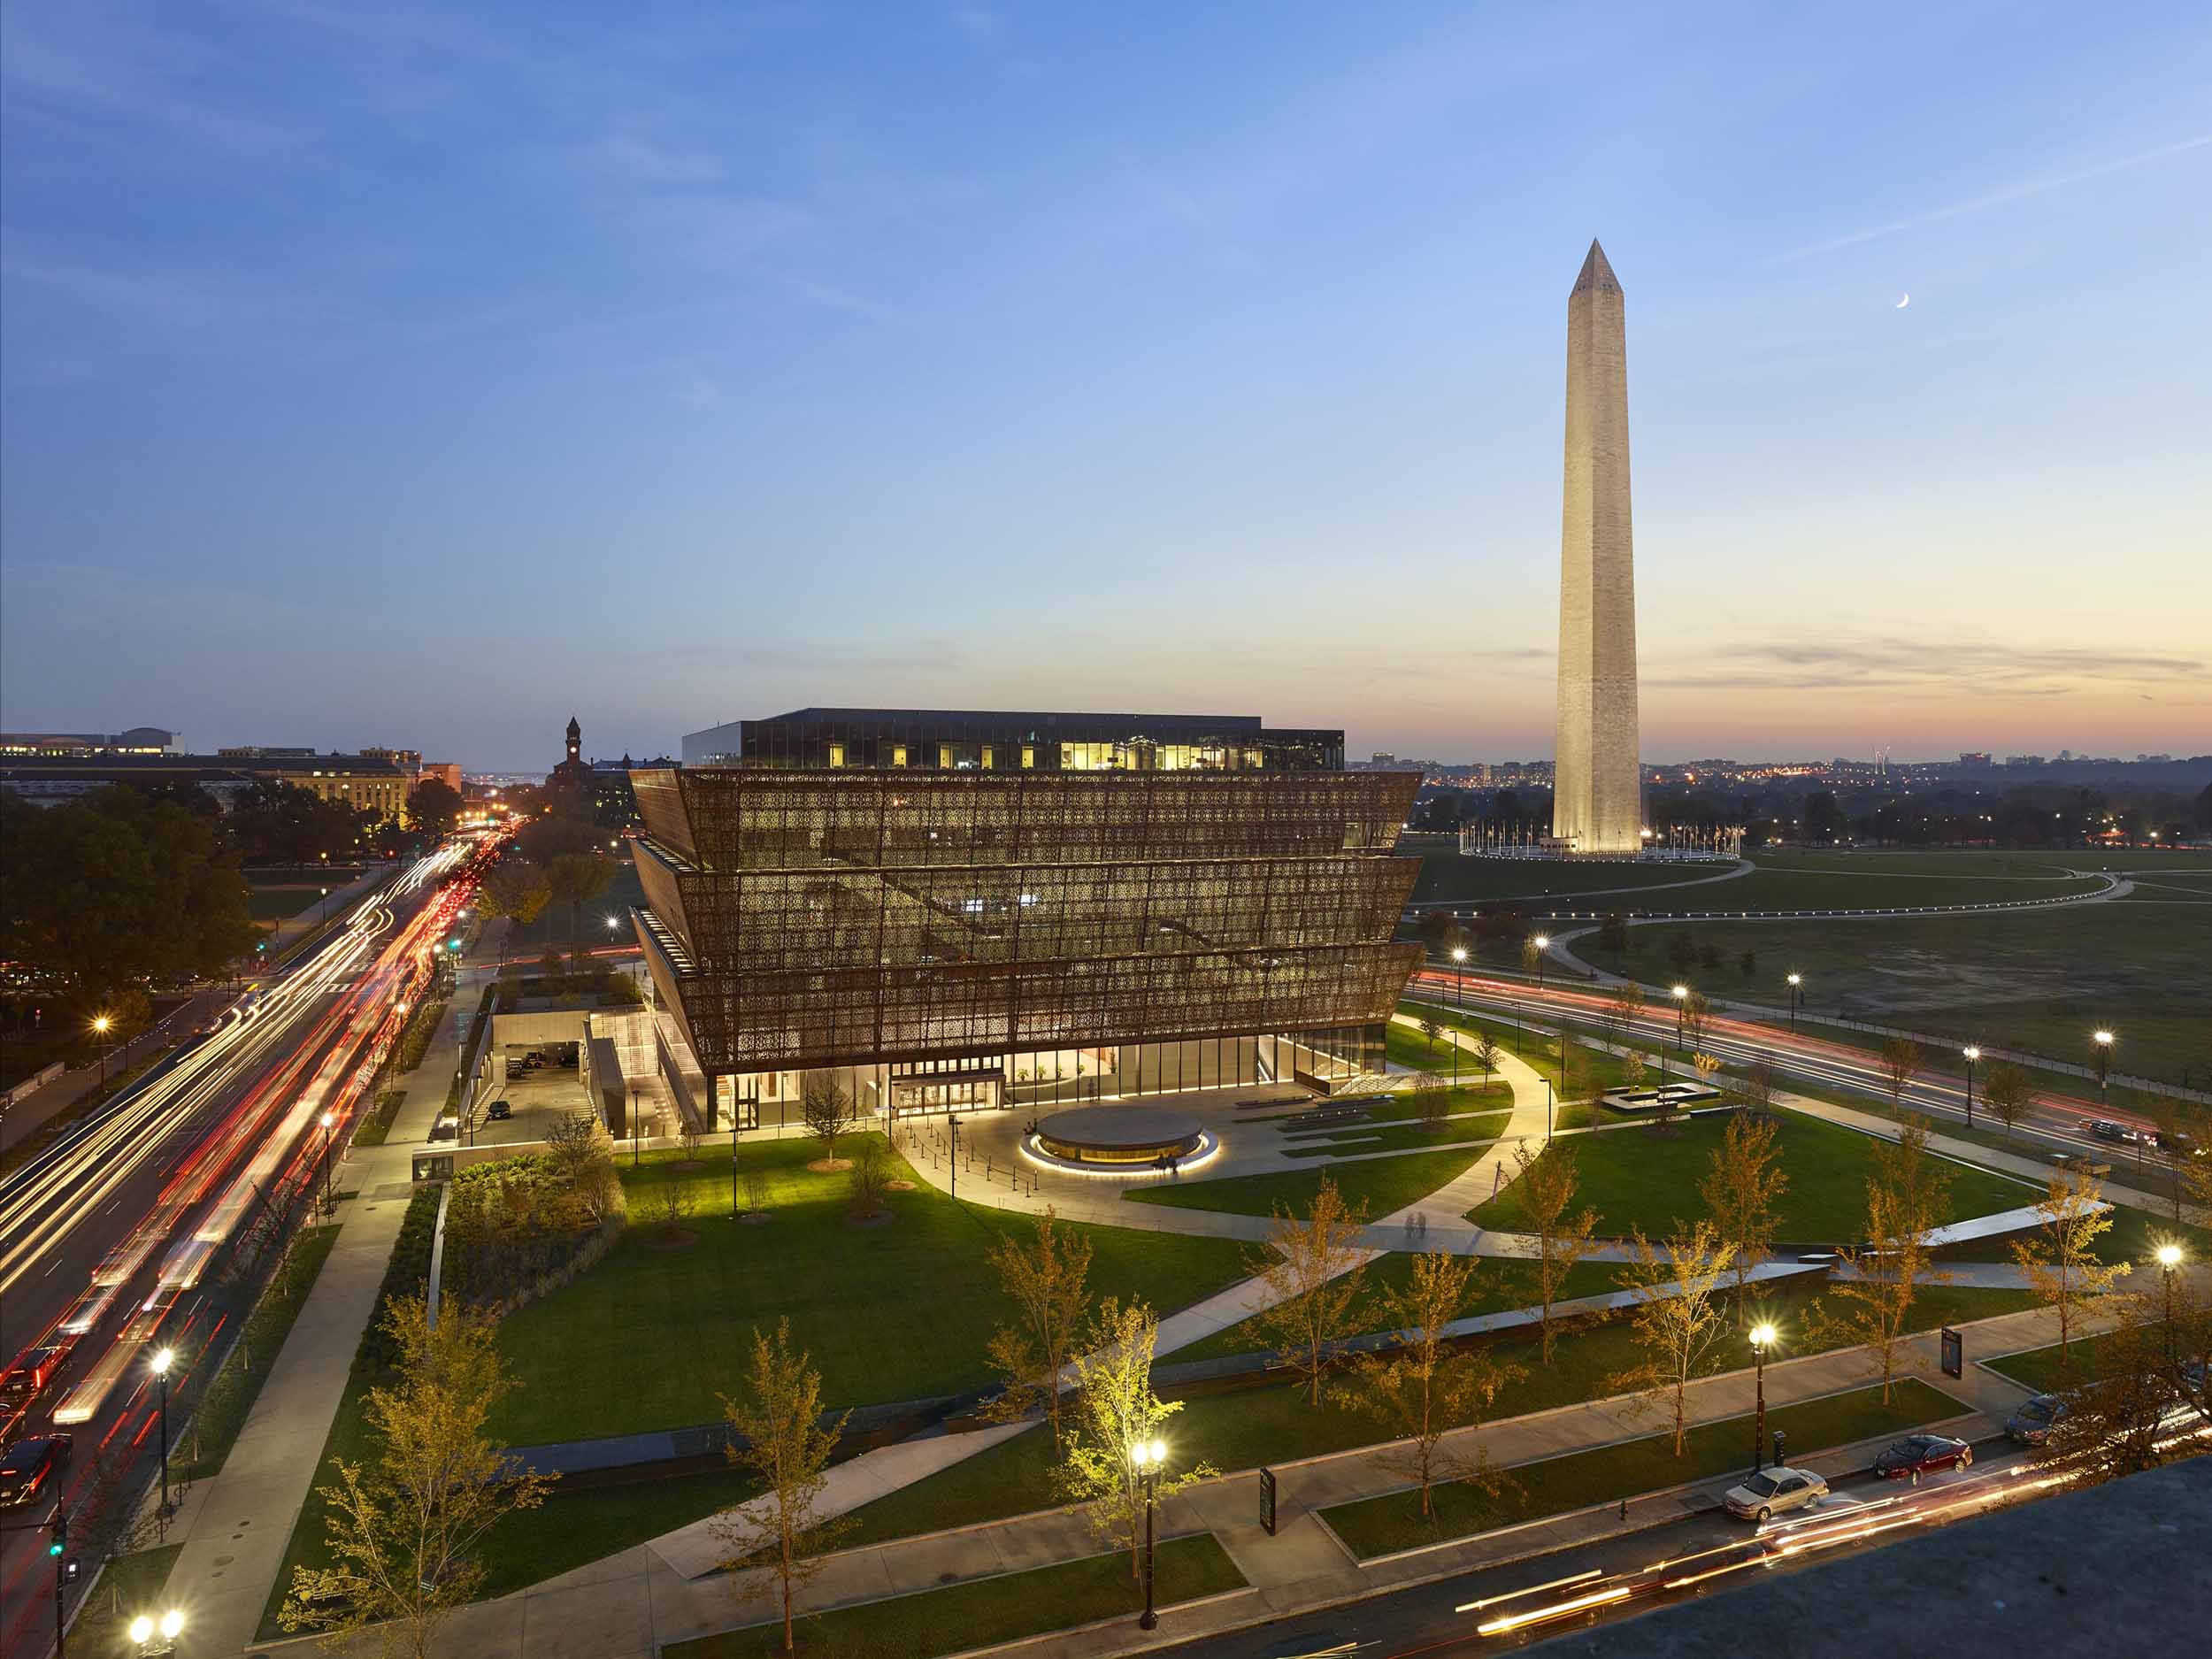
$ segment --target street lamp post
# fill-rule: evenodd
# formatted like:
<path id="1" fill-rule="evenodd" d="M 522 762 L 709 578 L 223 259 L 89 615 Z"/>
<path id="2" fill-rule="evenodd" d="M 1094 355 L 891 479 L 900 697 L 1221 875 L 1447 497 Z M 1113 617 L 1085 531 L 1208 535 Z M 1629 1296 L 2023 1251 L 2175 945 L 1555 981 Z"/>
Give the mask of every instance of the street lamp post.
<path id="1" fill-rule="evenodd" d="M 2173 1353 L 2173 1335 L 2172 1318 L 2174 1275 L 2183 1258 L 2183 1251 L 2178 1244 L 2170 1241 L 2159 1246 L 2154 1254 L 2162 1273 L 2164 1302 L 2164 1322 L 2163 1340 L 2165 1352 L 2170 1363 Z"/>
<path id="2" fill-rule="evenodd" d="M 326 1110 L 320 1115 L 320 1123 L 324 1132 L 322 1151 L 322 1204 L 326 1210 L 332 1206 L 330 1167 L 330 1152 L 335 1120 L 335 1112 Z"/>
<path id="3" fill-rule="evenodd" d="M 101 1040 L 101 1077 L 100 1087 L 104 1091 L 110 1046 L 105 1040 L 112 1024 L 111 1017 L 104 1014 L 96 1018 L 92 1023 L 93 1029 Z"/>
<path id="4" fill-rule="evenodd" d="M 1789 991 L 1789 1027 L 1794 1032 L 1802 981 L 1801 973 L 1792 972 L 1786 977 Z"/>
<path id="5" fill-rule="evenodd" d="M 1157 1621 L 1155 1607 L 1155 1560 L 1154 1515 L 1157 1476 L 1166 1454 L 1165 1443 L 1157 1438 L 1132 1448 L 1132 1459 L 1143 1486 L 1146 1520 L 1143 1571 L 1145 1606 L 1138 1624 L 1146 1631 L 1156 1628 Z"/>
<path id="6" fill-rule="evenodd" d="M 163 1535 L 165 1539 L 165 1523 L 170 1512 L 168 1469 L 169 1456 L 169 1440 L 167 1417 L 167 1378 L 173 1362 L 173 1350 L 164 1347 L 154 1356 L 151 1363 L 159 1386 L 161 1485 L 161 1502 L 160 1515 Z"/>
<path id="7" fill-rule="evenodd" d="M 2093 1033 L 2096 1058 L 2097 1076 L 2100 1090 L 2100 1107 L 2101 1111 L 2107 1105 L 2108 1064 L 2116 1033 L 2108 1029 L 2100 1028 Z"/>
<path id="8" fill-rule="evenodd" d="M 1463 1016 L 1464 1009 L 1464 966 L 1468 955 L 1465 946 L 1456 946 L 1452 949 L 1451 955 L 1455 965 L 1456 987 L 1455 999 L 1457 1008 Z"/>
<path id="9" fill-rule="evenodd" d="M 1968 1045 L 1962 1052 L 1966 1064 L 1965 1070 L 1965 1125 L 1970 1130 L 1972 1125 L 1974 1068 L 1982 1053 L 1977 1045 Z"/>
<path id="10" fill-rule="evenodd" d="M 176 1638 L 180 1632 L 184 1621 L 180 1610 L 171 1609 L 162 1614 L 158 1621 L 143 1614 L 133 1619 L 128 1628 L 129 1640 L 136 1646 L 136 1659 L 161 1659 L 174 1653 Z"/>
<path id="11" fill-rule="evenodd" d="M 1679 1048 L 1682 1043 L 1685 1002 L 1690 989 L 1686 985 L 1677 984 L 1671 987 L 1671 994 L 1676 1003 L 1678 1010 L 1678 1029 L 1676 1048 Z M 1662 1089 L 1667 1086 L 1670 1051 L 1663 1046 L 1662 1057 Z"/>
<path id="12" fill-rule="evenodd" d="M 957 1115 L 949 1112 L 946 1119 L 950 1141 L 950 1155 L 949 1164 L 950 1196 L 956 1201 L 956 1190 L 958 1159 L 957 1132 L 961 1120 Z"/>
<path id="13" fill-rule="evenodd" d="M 1776 1332 L 1771 1324 L 1761 1323 L 1749 1333 L 1749 1340 L 1754 1348 L 1756 1385 L 1756 1409 L 1754 1443 L 1754 1474 L 1759 1473 L 1765 1439 L 1765 1408 L 1763 1394 L 1763 1359 L 1766 1349 L 1776 1339 Z"/>

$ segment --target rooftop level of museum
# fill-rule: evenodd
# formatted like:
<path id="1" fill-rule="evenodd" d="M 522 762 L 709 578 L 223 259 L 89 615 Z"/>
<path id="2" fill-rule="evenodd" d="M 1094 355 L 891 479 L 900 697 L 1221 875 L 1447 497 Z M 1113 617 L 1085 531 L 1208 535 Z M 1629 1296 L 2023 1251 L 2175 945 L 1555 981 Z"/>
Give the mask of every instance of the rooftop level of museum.
<path id="1" fill-rule="evenodd" d="M 686 766 L 819 770 L 873 769 L 1072 772 L 1107 771 L 1338 771 L 1345 764 L 1342 730 L 1266 727 L 1257 716 L 808 708 L 767 718 L 731 722 L 685 735 L 681 751 Z"/>

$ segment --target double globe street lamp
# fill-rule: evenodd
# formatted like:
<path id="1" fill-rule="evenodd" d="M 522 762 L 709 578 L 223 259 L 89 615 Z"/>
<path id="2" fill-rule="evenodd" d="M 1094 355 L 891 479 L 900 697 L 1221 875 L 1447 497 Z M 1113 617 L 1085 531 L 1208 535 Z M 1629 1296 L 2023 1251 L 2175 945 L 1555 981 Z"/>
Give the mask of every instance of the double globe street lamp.
<path id="1" fill-rule="evenodd" d="M 175 1641 L 183 1626 L 184 1619 L 180 1610 L 171 1609 L 161 1615 L 157 1621 L 150 1616 L 142 1615 L 133 1619 L 128 1628 L 128 1637 L 136 1647 L 136 1659 L 159 1659 L 174 1652 Z"/>
<path id="2" fill-rule="evenodd" d="M 1763 1394 L 1763 1364 L 1765 1351 L 1777 1340 L 1778 1333 L 1772 1323 L 1763 1322 L 1750 1330 L 1748 1339 L 1754 1348 L 1756 1386 L 1756 1405 L 1754 1443 L 1754 1475 L 1760 1471 L 1765 1440 L 1766 1410 Z"/>

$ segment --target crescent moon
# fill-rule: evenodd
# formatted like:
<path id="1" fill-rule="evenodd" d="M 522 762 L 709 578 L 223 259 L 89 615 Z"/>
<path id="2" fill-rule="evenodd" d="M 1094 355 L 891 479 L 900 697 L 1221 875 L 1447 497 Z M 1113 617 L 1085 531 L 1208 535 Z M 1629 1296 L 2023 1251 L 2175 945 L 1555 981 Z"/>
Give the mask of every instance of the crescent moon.
<path id="1" fill-rule="evenodd" d="M 1905 309 L 1909 303 L 1910 296 L 1909 292 L 1903 295 L 1893 309 Z"/>

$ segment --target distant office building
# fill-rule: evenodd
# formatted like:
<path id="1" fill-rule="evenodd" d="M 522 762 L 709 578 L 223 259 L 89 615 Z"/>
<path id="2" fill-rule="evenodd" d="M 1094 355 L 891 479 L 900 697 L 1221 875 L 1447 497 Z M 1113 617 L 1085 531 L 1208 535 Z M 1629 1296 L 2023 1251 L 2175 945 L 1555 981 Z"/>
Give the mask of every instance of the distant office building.
<path id="1" fill-rule="evenodd" d="M 373 814 L 377 819 L 398 821 L 403 814 L 408 780 L 391 762 L 334 752 L 319 756 L 310 750 L 232 749 L 211 757 L 184 754 L 58 757 L 0 761 L 0 787 L 42 805 L 54 804 L 117 783 L 143 788 L 191 785 L 204 789 L 227 809 L 257 780 L 276 779 Z"/>
<path id="2" fill-rule="evenodd" d="M 2047 763 L 2045 757 L 2038 755 L 2023 755 L 2007 756 L 2004 764 L 2008 768 L 2038 768 L 2045 766 Z"/>
<path id="3" fill-rule="evenodd" d="M 891 1112 L 1084 1101 L 1302 1077 L 1327 1088 L 1381 1067 L 1382 1031 L 1419 953 L 1390 941 L 1418 865 L 1392 852 L 1420 780 L 1415 773 L 1344 771 L 1341 732 L 1263 728 L 1256 718 L 811 709 L 687 735 L 682 768 L 641 767 L 631 774 L 645 829 L 633 853 L 648 902 L 635 919 L 660 998 L 704 1078 L 714 1125 L 795 1119 L 809 1072 L 833 1072 L 864 1110 Z"/>
<path id="4" fill-rule="evenodd" d="M 1992 764 L 1992 756 L 1987 752 L 1962 752 L 1959 757 L 1960 767 L 1966 770 L 1982 770 L 1989 768 Z"/>
<path id="5" fill-rule="evenodd" d="M 457 795 L 464 794 L 463 770 L 459 763 L 440 762 L 436 763 L 424 763 L 420 765 L 418 781 L 437 780 L 444 784 Z"/>
<path id="6" fill-rule="evenodd" d="M 165 729 L 143 726 L 112 734 L 9 733 L 0 733 L 0 757 L 72 758 L 106 756 L 160 755 L 173 749 L 176 734 Z"/>
<path id="7" fill-rule="evenodd" d="M 412 780 L 419 780 L 423 769 L 422 757 L 419 750 L 365 746 L 358 752 L 365 758 L 388 760 Z"/>

